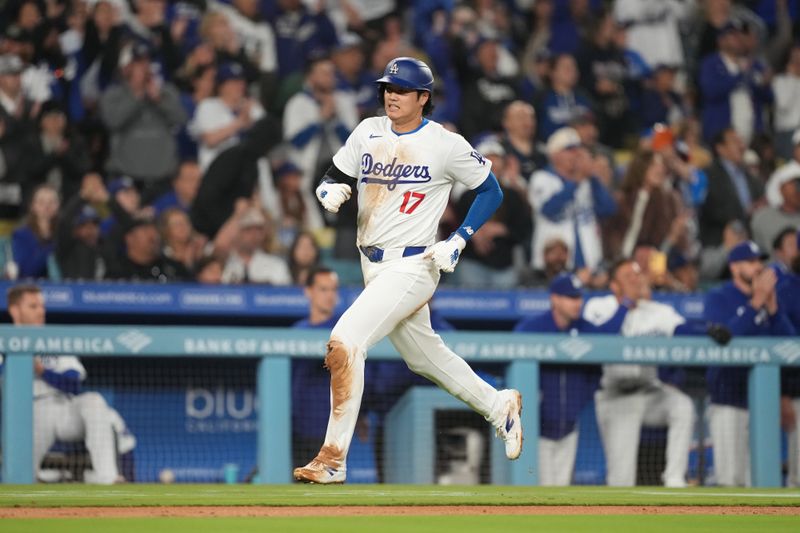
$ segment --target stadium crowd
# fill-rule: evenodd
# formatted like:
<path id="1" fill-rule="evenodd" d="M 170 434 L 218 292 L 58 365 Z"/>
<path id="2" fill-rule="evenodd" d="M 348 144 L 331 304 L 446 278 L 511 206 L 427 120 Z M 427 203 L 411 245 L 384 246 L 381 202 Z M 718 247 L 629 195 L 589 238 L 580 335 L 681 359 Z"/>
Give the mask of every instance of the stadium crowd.
<path id="1" fill-rule="evenodd" d="M 163 2 L 159 0 L 42 1 L 4 1 L 0 52 L 0 226 L 6 278 L 119 279 L 237 283 L 301 284 L 310 265 L 329 257 L 338 269 L 356 269 L 355 201 L 335 216 L 322 212 L 311 193 L 319 177 L 359 119 L 379 112 L 373 84 L 389 58 L 406 55 L 424 58 L 436 72 L 434 119 L 461 133 L 492 161 L 506 194 L 504 206 L 473 240 L 458 271 L 446 283 L 499 288 L 544 284 L 564 269 L 575 270 L 587 287 L 607 287 L 609 266 L 620 257 L 634 257 L 660 290 L 690 291 L 726 276 L 726 253 L 749 237 L 773 254 L 776 266 L 786 272 L 797 253 L 791 230 L 800 227 L 800 111 L 793 96 L 800 86 L 800 45 L 796 43 L 798 4 L 792 1 L 508 0 L 398 2 L 257 0 Z M 471 192 L 457 190 L 440 226 L 446 235 L 470 206 Z"/>
<path id="2" fill-rule="evenodd" d="M 554 317 L 526 331 L 565 331 L 578 317 L 560 298 L 582 298 L 580 287 L 611 290 L 605 317 L 617 316 L 616 333 L 644 335 L 614 313 L 623 308 L 643 323 L 662 312 L 649 307 L 650 290 L 688 292 L 716 285 L 705 302 L 710 321 L 735 335 L 791 335 L 797 325 L 779 297 L 782 285 L 797 287 L 800 192 L 800 4 L 794 0 L 418 0 L 400 3 L 393 0 L 23 0 L 3 2 L 0 47 L 0 229 L 5 279 L 185 281 L 315 286 L 308 274 L 326 262 L 349 280 L 359 261 L 355 240 L 356 201 L 347 202 L 336 216 L 321 210 L 312 192 L 334 154 L 361 118 L 380 113 L 373 84 L 391 58 L 408 55 L 426 60 L 435 74 L 433 119 L 462 134 L 491 163 L 504 191 L 505 203 L 472 239 L 448 285 L 485 288 L 550 287 Z M 606 447 L 614 447 L 615 398 L 641 393 L 638 425 L 647 424 L 645 411 L 663 397 L 686 412 L 687 399 L 653 375 L 626 376 L 620 382 L 604 369 L 599 393 L 605 412 L 598 414 Z M 746 428 L 746 372 L 740 369 L 710 370 L 707 380 L 719 428 Z M 472 202 L 473 191 L 455 190 L 439 226 L 443 237 L 458 226 Z M 722 484 L 747 484 L 744 448 L 724 451 L 729 467 Z M 684 448 L 693 414 L 674 420 L 672 406 L 654 424 L 678 424 L 673 446 Z M 630 452 L 624 448 L 609 484 L 631 484 Z M 574 420 L 544 436 L 557 441 L 576 438 Z M 685 454 L 679 454 L 671 481 L 675 487 L 684 484 Z M 667 328 L 659 334 L 681 334 L 677 317 Z M 793 383 L 795 409 L 800 412 L 800 385 Z M 763 269 L 761 249 L 770 253 L 772 268 Z M 554 482 L 569 474 L 552 472 Z"/>

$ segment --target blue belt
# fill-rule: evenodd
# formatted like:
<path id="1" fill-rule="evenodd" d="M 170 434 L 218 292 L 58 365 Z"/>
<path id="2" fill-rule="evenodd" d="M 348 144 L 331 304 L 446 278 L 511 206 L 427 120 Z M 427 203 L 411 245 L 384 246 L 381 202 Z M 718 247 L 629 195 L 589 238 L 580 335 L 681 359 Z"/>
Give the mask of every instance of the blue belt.
<path id="1" fill-rule="evenodd" d="M 375 246 L 359 246 L 359 249 L 370 262 L 377 263 L 381 262 L 384 258 L 386 250 Z M 409 246 L 402 249 L 401 257 L 407 257 L 417 255 L 424 252 L 427 247 L 425 246 Z"/>

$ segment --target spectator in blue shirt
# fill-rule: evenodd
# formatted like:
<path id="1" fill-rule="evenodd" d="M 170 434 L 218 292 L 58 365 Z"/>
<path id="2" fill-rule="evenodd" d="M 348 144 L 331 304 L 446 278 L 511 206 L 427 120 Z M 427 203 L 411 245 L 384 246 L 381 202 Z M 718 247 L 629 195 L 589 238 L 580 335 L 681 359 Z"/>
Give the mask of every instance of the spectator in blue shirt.
<path id="1" fill-rule="evenodd" d="M 581 412 L 590 402 L 597 388 L 600 374 L 597 366 L 567 364 L 549 364 L 540 366 L 540 410 L 541 430 L 539 442 L 539 464 L 540 484 L 565 486 L 571 483 L 577 448 L 579 430 L 577 424 Z M 560 274 L 550 284 L 550 311 L 522 320 L 513 330 L 517 332 L 553 333 L 567 333 L 574 335 L 579 332 L 618 332 L 621 322 L 616 316 L 601 326 L 595 326 L 580 316 L 583 302 L 582 285 L 576 275 Z M 625 308 L 621 306 L 617 314 L 624 318 Z"/>
<path id="2" fill-rule="evenodd" d="M 166 192 L 154 200 L 152 204 L 155 217 L 159 217 L 164 211 L 170 208 L 177 208 L 185 212 L 189 213 L 193 201 L 197 194 L 202 178 L 202 174 L 198 163 L 194 160 L 185 160 L 180 165 L 177 174 L 173 179 L 171 188 Z"/>
<path id="3" fill-rule="evenodd" d="M 29 210 L 25 223 L 14 231 L 12 237 L 12 244 L 13 260 L 18 265 L 18 278 L 46 278 L 48 274 L 47 264 L 48 259 L 54 248 L 55 219 L 58 214 L 60 202 L 56 190 L 50 185 L 45 184 L 38 187 L 33 193 Z"/>
<path id="4" fill-rule="evenodd" d="M 711 322 L 725 324 L 734 336 L 791 336 L 797 334 L 784 310 L 779 307 L 776 289 L 777 276 L 774 270 L 763 266 L 765 256 L 754 242 L 747 241 L 734 247 L 729 254 L 728 262 L 732 277 L 730 281 L 708 292 L 705 301 L 706 319 Z M 725 486 L 745 486 L 750 484 L 749 420 L 747 407 L 748 395 L 748 367 L 709 367 L 706 376 L 711 403 L 709 410 L 709 427 L 714 449 L 714 465 L 717 484 Z"/>
<path id="5" fill-rule="evenodd" d="M 550 88 L 542 94 L 536 106 L 536 113 L 539 120 L 538 139 L 544 142 L 557 130 L 568 125 L 577 118 L 584 115 L 592 109 L 588 96 L 578 87 L 579 75 L 578 68 L 574 57 L 568 54 L 559 54 L 552 57 L 551 64 Z"/>

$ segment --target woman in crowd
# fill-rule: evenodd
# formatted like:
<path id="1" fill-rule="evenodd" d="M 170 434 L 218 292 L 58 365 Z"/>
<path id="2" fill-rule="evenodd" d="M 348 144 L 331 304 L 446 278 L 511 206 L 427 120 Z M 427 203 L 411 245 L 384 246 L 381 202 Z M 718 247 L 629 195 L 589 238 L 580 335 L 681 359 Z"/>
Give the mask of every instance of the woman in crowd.
<path id="1" fill-rule="evenodd" d="M 46 278 L 48 274 L 48 257 L 53 251 L 53 241 L 56 217 L 59 211 L 60 201 L 56 190 L 52 185 L 45 184 L 38 187 L 33 193 L 27 217 L 23 225 L 14 231 L 12 237 L 12 244 L 13 258 L 17 265 L 19 278 Z"/>

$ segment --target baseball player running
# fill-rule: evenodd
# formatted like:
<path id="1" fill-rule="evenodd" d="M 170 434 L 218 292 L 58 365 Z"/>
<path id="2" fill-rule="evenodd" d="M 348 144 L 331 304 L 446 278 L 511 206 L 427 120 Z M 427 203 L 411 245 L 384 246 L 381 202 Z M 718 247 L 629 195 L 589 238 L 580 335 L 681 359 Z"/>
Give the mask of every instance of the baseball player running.
<path id="1" fill-rule="evenodd" d="M 403 56 L 390 61 L 376 85 L 386 116 L 363 119 L 333 158 L 333 162 L 317 189 L 317 197 L 325 209 L 334 213 L 350 198 L 353 186 L 358 187 L 358 220 L 357 245 L 360 250 L 365 289 L 332 329 L 324 362 L 331 375 L 331 410 L 324 444 L 316 457 L 307 465 L 293 470 L 295 479 L 315 483 L 343 483 L 346 478 L 346 459 L 358 414 L 364 385 L 364 365 L 368 349 L 387 335 L 412 371 L 429 378 L 486 418 L 504 440 L 507 458 L 516 460 L 522 449 L 521 396 L 517 390 L 497 391 L 476 375 L 464 360 L 448 349 L 431 327 L 428 303 L 437 287 L 441 271 L 452 272 L 468 240 L 494 212 L 502 201 L 502 192 L 491 170 L 491 163 L 469 145 L 464 138 L 425 118 L 432 110 L 433 75 L 425 62 Z M 445 241 L 435 242 L 438 222 L 445 208 L 452 187 L 457 181 L 478 193 L 462 226 Z"/>

